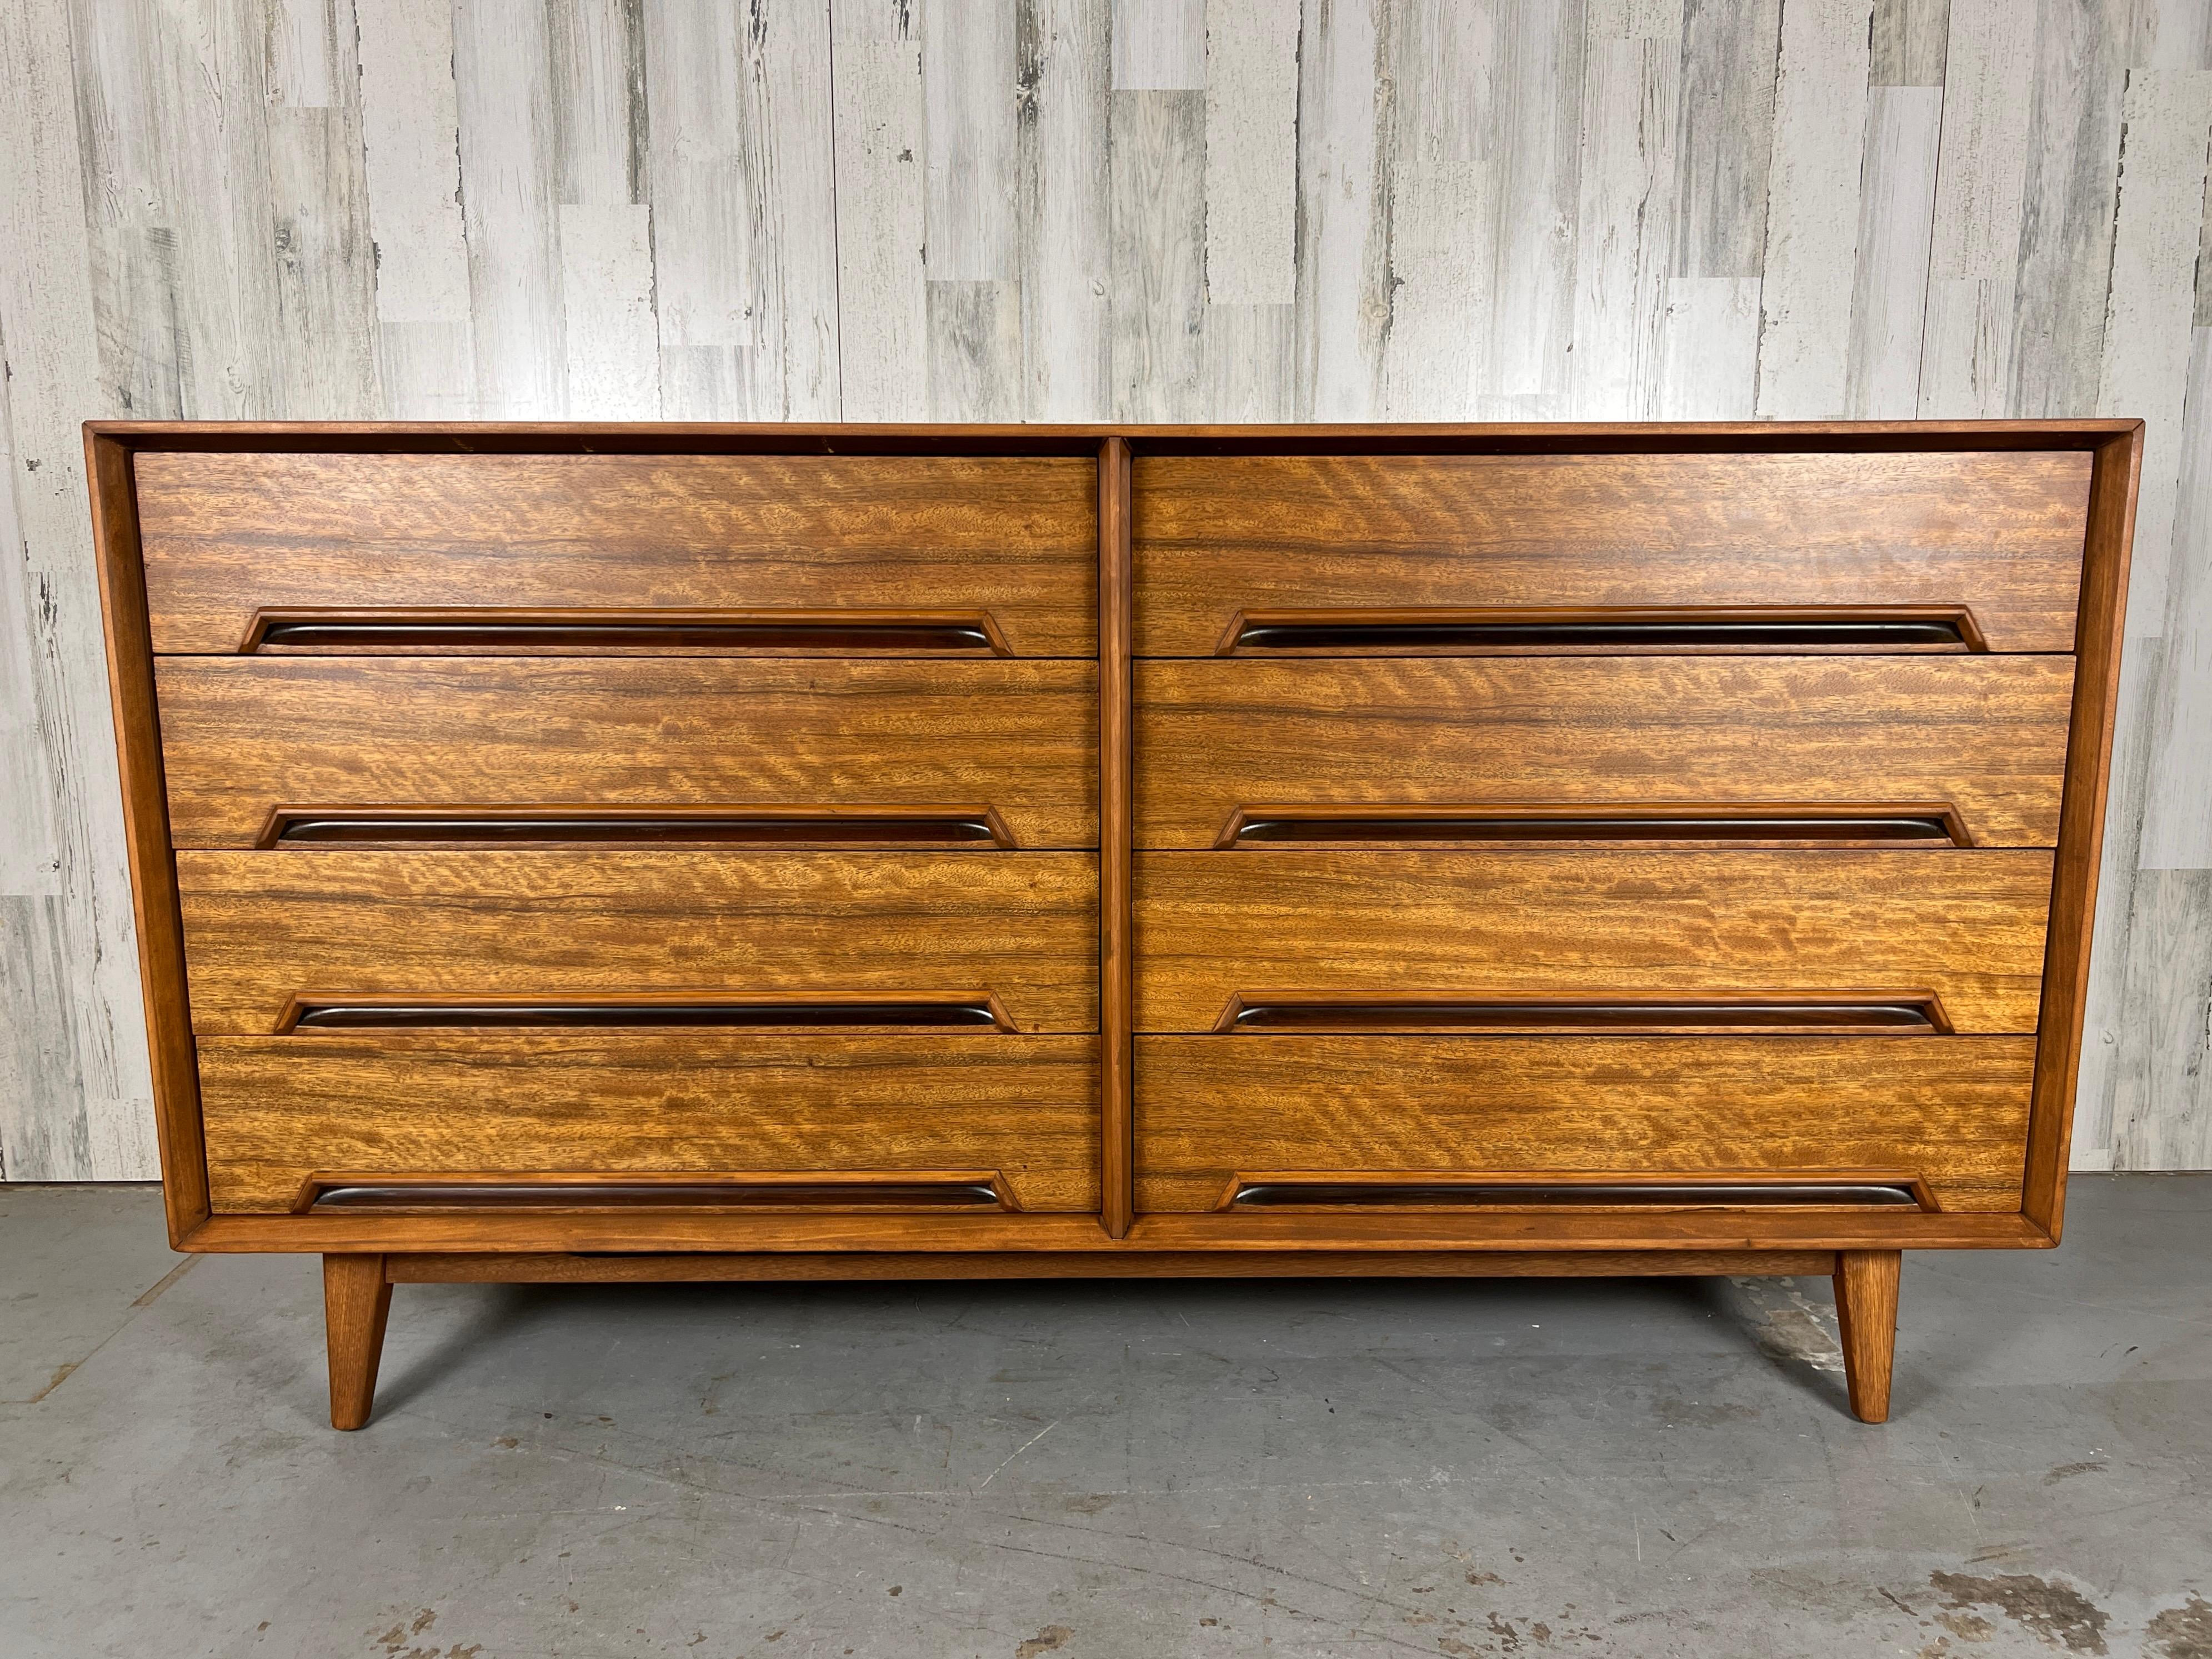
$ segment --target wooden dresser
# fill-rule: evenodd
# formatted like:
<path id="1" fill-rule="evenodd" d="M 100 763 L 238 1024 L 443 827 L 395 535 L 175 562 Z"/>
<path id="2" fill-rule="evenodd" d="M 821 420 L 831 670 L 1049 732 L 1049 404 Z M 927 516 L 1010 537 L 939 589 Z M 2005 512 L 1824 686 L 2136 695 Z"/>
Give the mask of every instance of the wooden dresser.
<path id="1" fill-rule="evenodd" d="M 181 1249 L 323 1255 L 335 1424 L 365 1423 L 394 1282 L 1191 1274 L 1832 1273 L 1855 1412 L 1886 1415 L 1902 1249 L 2052 1245 L 2059 1237 L 2141 425 L 2138 422 L 1978 424 L 1230 428 L 90 424 L 87 434 L 172 1240 Z"/>

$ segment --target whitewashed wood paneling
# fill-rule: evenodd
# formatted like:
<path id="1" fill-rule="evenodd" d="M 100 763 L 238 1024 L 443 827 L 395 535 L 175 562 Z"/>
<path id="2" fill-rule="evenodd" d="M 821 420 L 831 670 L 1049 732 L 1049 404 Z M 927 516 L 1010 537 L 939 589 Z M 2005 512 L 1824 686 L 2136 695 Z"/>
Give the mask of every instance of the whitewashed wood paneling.
<path id="1" fill-rule="evenodd" d="M 0 9 L 0 130 L 21 137 L 0 177 L 0 1174 L 25 1180 L 150 1174 L 146 1073 L 76 422 L 88 416 L 440 418 L 1382 420 L 2142 415 L 2151 422 L 2077 1146 L 2089 1165 L 2212 1165 L 2212 0 L 18 0 Z"/>

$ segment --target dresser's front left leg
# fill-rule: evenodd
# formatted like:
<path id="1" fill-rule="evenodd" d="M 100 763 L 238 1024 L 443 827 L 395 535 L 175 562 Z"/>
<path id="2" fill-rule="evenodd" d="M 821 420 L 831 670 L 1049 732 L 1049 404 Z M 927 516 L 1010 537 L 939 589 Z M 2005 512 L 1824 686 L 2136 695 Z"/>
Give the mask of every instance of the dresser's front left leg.
<path id="1" fill-rule="evenodd" d="M 358 1430 L 369 1419 L 391 1298 L 385 1255 L 346 1254 L 323 1256 L 331 1424 L 336 1430 Z"/>
<path id="2" fill-rule="evenodd" d="M 1873 1425 L 1886 1421 L 1888 1416 L 1898 1313 L 1901 1252 L 1895 1250 L 1846 1250 L 1838 1253 L 1833 1283 L 1850 1410 L 1861 1420 Z"/>

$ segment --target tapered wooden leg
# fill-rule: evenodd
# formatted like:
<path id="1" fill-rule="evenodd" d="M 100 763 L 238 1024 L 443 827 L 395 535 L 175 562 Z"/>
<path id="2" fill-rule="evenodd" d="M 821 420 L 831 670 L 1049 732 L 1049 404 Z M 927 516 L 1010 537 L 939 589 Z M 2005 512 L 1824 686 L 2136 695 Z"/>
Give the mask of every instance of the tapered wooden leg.
<path id="1" fill-rule="evenodd" d="M 362 1428 L 369 1419 L 391 1297 L 383 1255 L 325 1255 L 324 1266 L 331 1414 L 333 1428 L 349 1431 Z"/>
<path id="2" fill-rule="evenodd" d="M 1902 1254 L 1895 1250 L 1848 1250 L 1838 1253 L 1834 1289 L 1850 1405 L 1855 1417 L 1871 1425 L 1884 1422 L 1888 1417 Z"/>

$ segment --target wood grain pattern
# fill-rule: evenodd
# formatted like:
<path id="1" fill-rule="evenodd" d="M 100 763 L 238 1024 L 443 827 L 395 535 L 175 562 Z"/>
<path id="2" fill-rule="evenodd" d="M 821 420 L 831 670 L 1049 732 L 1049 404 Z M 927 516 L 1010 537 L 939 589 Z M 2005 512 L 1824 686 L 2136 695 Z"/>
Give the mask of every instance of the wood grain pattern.
<path id="1" fill-rule="evenodd" d="M 2029 1036 L 1943 1037 L 1879 1042 L 1834 1037 L 1241 1036 L 1146 1036 L 1139 1041 L 1138 1147 L 1139 1203 L 1152 1212 L 1211 1211 L 1232 1176 L 1286 1170 L 1713 1175 L 1717 1172 L 1845 1173 L 1878 1168 L 1923 1176 L 1947 1212 L 2018 1212 L 2034 1045 Z"/>
<path id="2" fill-rule="evenodd" d="M 217 1212 L 284 1212 L 310 1171 L 571 1171 L 605 1173 L 979 1169 L 1003 1173 L 1025 1211 L 1095 1211 L 1099 1195 L 1096 1039 L 945 1034 L 904 1037 L 707 1033 L 362 1033 L 207 1039 L 200 1047 L 211 1197 Z"/>
<path id="3" fill-rule="evenodd" d="M 1979 656 L 1921 659 L 1638 657 L 1146 661 L 1137 671 L 1138 844 L 1159 848 L 1210 848 L 1234 809 L 1255 804 L 1439 805 L 1928 800 L 1957 805 L 1978 846 L 2049 847 L 2056 839 L 2074 671 L 2069 658 Z"/>
<path id="4" fill-rule="evenodd" d="M 372 1413 L 375 1383 L 389 1312 L 392 1289 L 385 1273 L 386 1257 L 374 1254 L 335 1254 L 324 1256 L 329 1393 L 332 1428 L 347 1431 L 362 1428 Z"/>
<path id="5" fill-rule="evenodd" d="M 1099 865 L 1102 1214 L 1103 1227 L 1114 1237 L 1125 1235 L 1133 1219 L 1133 1014 L 1134 969 L 1131 908 L 1133 796 L 1133 696 L 1131 653 L 1132 585 L 1129 529 L 1129 452 L 1127 441 L 1115 438 L 1102 444 L 1099 462 L 1099 622 L 1098 717 L 1100 861 Z"/>
<path id="6" fill-rule="evenodd" d="M 1097 1014 L 1097 857 L 1068 852 L 951 859 L 939 854 L 791 854 L 708 851 L 363 852 L 331 850 L 305 857 L 285 852 L 183 852 L 176 856 L 194 1030 L 206 1035 L 272 1033 L 294 994 L 510 994 L 529 996 L 716 990 L 742 993 L 992 991 L 1023 1032 L 1094 1030 Z"/>
<path id="7" fill-rule="evenodd" d="M 1088 664 L 1051 662 L 796 661 L 711 658 L 273 659 L 163 659 L 155 666 L 173 833 L 180 848 L 251 847 L 278 804 L 787 805 L 823 807 L 961 803 L 996 808 L 1018 847 L 1042 848 L 1097 845 L 1097 757 L 1092 727 L 1097 672 Z"/>
<path id="8" fill-rule="evenodd" d="M 1849 1250 L 1839 1253 L 1832 1279 L 1850 1410 L 1861 1421 L 1877 1425 L 1888 1419 L 1902 1258 L 1896 1250 Z"/>
<path id="9" fill-rule="evenodd" d="M 1259 991 L 1539 994 L 1915 989 L 1936 992 L 1960 1032 L 2033 1032 L 2053 858 L 2043 852 L 1683 851 L 1314 852 L 1279 849 L 1263 854 L 1157 852 L 1139 854 L 1134 885 L 1138 963 L 1137 1029 L 1141 1032 L 1210 1031 L 1232 994 Z"/>
<path id="10" fill-rule="evenodd" d="M 1095 653 L 1095 464 L 1048 457 L 446 455 L 146 453 L 137 471 L 157 652 L 235 652 L 257 608 L 390 605 L 669 607 L 990 611 L 1018 656 L 1090 656 Z"/>
<path id="11" fill-rule="evenodd" d="M 1995 651 L 2064 651 L 2071 649 L 2090 462 L 2081 452 L 1965 452 L 1893 455 L 1824 454 L 1539 456 L 1138 456 L 1133 475 L 1139 656 L 1210 656 L 1238 611 L 1285 608 L 1620 605 L 1968 604 Z"/>
<path id="12" fill-rule="evenodd" d="M 185 1249 L 206 1253 L 395 1251 L 465 1255 L 562 1252 L 679 1253 L 775 1252 L 1101 1253 L 1117 1260 L 1153 1252 L 1249 1252 L 1281 1259 L 1291 1253 L 1469 1251 L 1556 1254 L 1587 1251 L 1837 1250 L 1850 1249 L 2043 1249 L 2051 1239 L 2019 1214 L 1924 1212 L 1899 1208 L 1863 1212 L 1622 1212 L 1535 1215 L 1524 1211 L 1466 1213 L 1140 1215 L 1125 1240 L 1110 1239 L 1093 1216 L 979 1213 L 888 1217 L 867 1214 L 695 1213 L 679 1218 L 613 1212 L 449 1217 L 331 1213 L 211 1216 L 188 1237 Z"/>
<path id="13" fill-rule="evenodd" d="M 1740 1276 L 1810 1276 L 1832 1273 L 1835 1253 L 1814 1251 L 1674 1251 L 1662 1252 L 1303 1253 L 1273 1257 L 1257 1253 L 1159 1252 L 978 1254 L 872 1252 L 864 1256 L 797 1255 L 399 1255 L 386 1258 L 392 1283 L 563 1283 L 968 1279 L 986 1280 L 1074 1277 L 1559 1277 L 1720 1274 Z"/>

